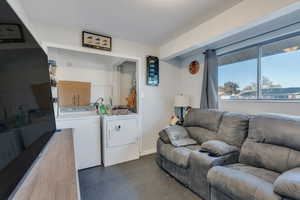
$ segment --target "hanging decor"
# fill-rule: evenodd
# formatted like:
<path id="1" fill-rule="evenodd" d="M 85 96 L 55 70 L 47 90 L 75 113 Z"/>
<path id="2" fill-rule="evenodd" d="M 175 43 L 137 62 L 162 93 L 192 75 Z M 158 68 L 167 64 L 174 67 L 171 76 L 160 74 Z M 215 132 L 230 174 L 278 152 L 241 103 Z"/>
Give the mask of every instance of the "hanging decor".
<path id="1" fill-rule="evenodd" d="M 159 58 L 154 56 L 149 56 L 146 58 L 147 66 L 147 85 L 154 86 L 158 86 L 159 84 Z"/>
<path id="2" fill-rule="evenodd" d="M 101 35 L 88 32 L 84 31 L 82 33 L 82 46 L 85 47 L 93 48 L 102 50 L 111 51 L 112 49 L 112 38 L 108 36 Z"/>
<path id="3" fill-rule="evenodd" d="M 189 66 L 189 72 L 194 75 L 198 73 L 200 68 L 200 65 L 198 61 L 192 61 Z"/>

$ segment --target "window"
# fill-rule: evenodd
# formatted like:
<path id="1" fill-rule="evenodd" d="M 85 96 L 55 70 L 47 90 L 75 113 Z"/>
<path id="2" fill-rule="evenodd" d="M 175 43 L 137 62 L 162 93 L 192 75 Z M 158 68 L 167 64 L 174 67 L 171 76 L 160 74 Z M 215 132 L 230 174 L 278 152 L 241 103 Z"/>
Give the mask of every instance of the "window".
<path id="1" fill-rule="evenodd" d="M 255 89 L 257 84 L 257 54 L 258 52 L 256 46 L 255 48 L 251 48 L 237 52 L 225 55 L 218 58 L 219 66 L 219 94 L 222 99 L 257 99 L 257 93 Z"/>
<path id="2" fill-rule="evenodd" d="M 261 99 L 300 99 L 300 77 L 299 79 L 300 71 L 300 36 L 291 38 L 287 39 L 276 42 L 263 46 L 261 50 L 262 51 L 261 64 L 261 82 L 262 86 L 261 93 Z"/>
<path id="3" fill-rule="evenodd" d="M 300 100 L 300 36 L 295 36 L 289 38 L 267 43 L 246 49 L 223 55 L 218 57 L 219 67 L 219 95 L 221 99 L 255 99 L 286 100 Z"/>

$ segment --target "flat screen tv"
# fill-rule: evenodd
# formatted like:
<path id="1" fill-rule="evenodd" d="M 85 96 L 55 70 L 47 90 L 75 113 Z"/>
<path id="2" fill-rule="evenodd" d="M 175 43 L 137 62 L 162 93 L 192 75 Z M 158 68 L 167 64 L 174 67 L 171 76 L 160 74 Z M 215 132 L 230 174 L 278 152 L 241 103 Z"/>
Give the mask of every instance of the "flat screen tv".
<path id="1" fill-rule="evenodd" d="M 1 200 L 10 198 L 20 182 L 56 130 L 53 106 L 51 98 L 51 92 L 49 72 L 47 56 L 43 50 L 13 10 L 5 0 L 0 0 L 0 198 Z"/>

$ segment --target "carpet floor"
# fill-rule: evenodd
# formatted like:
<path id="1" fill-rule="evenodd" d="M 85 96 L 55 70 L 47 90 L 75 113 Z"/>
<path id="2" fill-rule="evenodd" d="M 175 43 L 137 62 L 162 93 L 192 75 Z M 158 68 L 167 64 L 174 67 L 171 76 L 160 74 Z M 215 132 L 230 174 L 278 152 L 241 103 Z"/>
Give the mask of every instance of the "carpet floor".
<path id="1" fill-rule="evenodd" d="M 97 167 L 79 171 L 79 178 L 82 200 L 202 200 L 188 189 L 179 183 L 165 172 L 158 167 L 155 161 L 155 155 L 150 155 L 141 158 L 141 159 L 124 163 L 110 167 L 105 168 L 103 167 Z"/>

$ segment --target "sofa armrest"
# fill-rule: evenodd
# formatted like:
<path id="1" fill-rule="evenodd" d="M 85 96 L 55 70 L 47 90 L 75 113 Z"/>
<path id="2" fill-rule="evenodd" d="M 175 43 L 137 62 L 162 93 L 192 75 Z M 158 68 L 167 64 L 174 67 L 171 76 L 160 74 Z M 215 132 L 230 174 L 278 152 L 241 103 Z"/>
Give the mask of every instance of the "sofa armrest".
<path id="1" fill-rule="evenodd" d="M 166 143 L 170 143 L 174 146 L 176 147 L 180 147 L 184 146 L 197 144 L 197 142 L 191 138 L 190 137 L 186 129 L 183 127 L 175 125 L 176 126 L 170 126 L 166 128 L 161 132 L 160 133 L 161 139 Z"/>
<path id="2" fill-rule="evenodd" d="M 201 152 L 192 152 L 190 158 L 190 162 L 192 162 L 191 166 L 195 166 L 194 167 L 199 169 L 200 168 L 205 169 L 203 170 L 207 172 L 211 168 L 215 166 L 220 166 L 227 165 L 231 164 L 238 163 L 239 156 L 239 152 L 234 152 L 227 154 L 223 156 L 214 157 L 209 155 L 209 153 Z"/>
<path id="3" fill-rule="evenodd" d="M 275 180 L 274 185 L 274 192 L 284 197 L 286 197 L 297 200 L 300 200 L 300 168 L 296 168 L 291 170 L 290 170 L 282 174 Z"/>
<path id="4" fill-rule="evenodd" d="M 171 142 L 166 132 L 164 131 L 166 130 L 163 130 L 159 132 L 159 136 L 162 141 L 166 144 L 171 144 Z"/>

